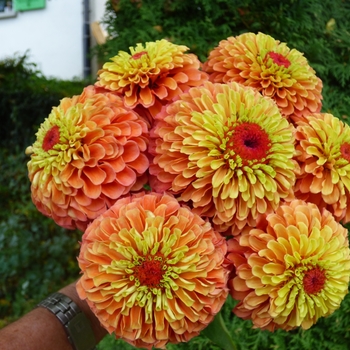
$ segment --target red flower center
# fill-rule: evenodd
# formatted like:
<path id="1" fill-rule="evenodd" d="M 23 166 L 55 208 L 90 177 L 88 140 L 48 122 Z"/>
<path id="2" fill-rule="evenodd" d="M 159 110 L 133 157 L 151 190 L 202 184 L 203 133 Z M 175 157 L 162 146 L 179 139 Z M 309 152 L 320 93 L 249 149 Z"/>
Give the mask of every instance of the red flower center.
<path id="1" fill-rule="evenodd" d="M 43 150 L 47 152 L 48 151 L 52 149 L 59 141 L 60 135 L 59 127 L 56 125 L 55 125 L 47 132 L 44 138 L 42 146 Z"/>
<path id="2" fill-rule="evenodd" d="M 157 260 L 145 260 L 137 269 L 136 274 L 138 278 L 141 285 L 146 285 L 147 287 L 154 288 L 159 286 L 161 281 L 163 277 L 163 268 L 162 270 L 163 265 L 161 261 Z"/>
<path id="3" fill-rule="evenodd" d="M 147 51 L 143 51 L 139 52 L 133 55 L 131 58 L 135 60 L 139 59 L 144 55 L 146 54 L 147 56 Z"/>
<path id="4" fill-rule="evenodd" d="M 268 54 L 275 64 L 280 65 L 278 66 L 283 66 L 286 68 L 288 68 L 291 64 L 291 62 L 285 57 L 281 54 L 272 51 L 268 53 Z"/>
<path id="5" fill-rule="evenodd" d="M 345 142 L 345 143 L 342 144 L 340 148 L 340 152 L 341 152 L 343 158 L 347 160 L 349 163 L 350 161 L 350 144 Z"/>
<path id="6" fill-rule="evenodd" d="M 235 127 L 234 132 L 227 145 L 229 149 L 233 150 L 237 154 L 241 157 L 244 165 L 246 165 L 248 161 L 257 160 L 261 160 L 265 159 L 271 146 L 270 140 L 268 135 L 258 124 L 250 123 L 243 123 Z"/>
<path id="7" fill-rule="evenodd" d="M 324 271 L 323 271 L 318 268 L 315 268 L 305 273 L 303 280 L 304 289 L 307 294 L 316 294 L 323 289 L 326 279 L 326 277 Z"/>

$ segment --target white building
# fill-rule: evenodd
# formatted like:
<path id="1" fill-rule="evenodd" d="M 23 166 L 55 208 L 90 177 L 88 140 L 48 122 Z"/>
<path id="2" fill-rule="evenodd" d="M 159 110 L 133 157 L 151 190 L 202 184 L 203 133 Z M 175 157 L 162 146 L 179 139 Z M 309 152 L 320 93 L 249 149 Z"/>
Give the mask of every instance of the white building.
<path id="1" fill-rule="evenodd" d="M 99 22 L 104 15 L 106 0 L 0 0 L 0 60 L 17 55 L 21 56 L 26 53 L 29 57 L 29 62 L 37 64 L 37 67 L 45 76 L 68 80 L 85 77 L 91 73 L 95 74 L 96 66 L 88 57 L 89 46 L 96 43 L 94 37 L 91 33 L 91 23 Z"/>

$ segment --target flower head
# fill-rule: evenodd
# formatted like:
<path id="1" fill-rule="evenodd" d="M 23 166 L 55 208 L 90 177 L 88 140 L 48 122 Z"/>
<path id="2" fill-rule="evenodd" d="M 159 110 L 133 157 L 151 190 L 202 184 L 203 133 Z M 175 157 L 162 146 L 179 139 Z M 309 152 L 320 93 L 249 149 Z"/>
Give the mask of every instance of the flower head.
<path id="1" fill-rule="evenodd" d="M 306 117 L 305 122 L 299 122 L 297 127 L 296 138 L 297 143 L 296 147 L 298 155 L 294 158 L 300 163 L 300 174 L 298 174 L 295 189 L 295 194 L 298 198 L 312 202 L 331 211 L 338 221 L 345 223 L 350 222 L 350 127 L 331 114 L 327 113 L 319 113 Z"/>
<path id="2" fill-rule="evenodd" d="M 281 115 L 273 100 L 265 98 L 256 91 L 233 82 L 226 84 L 215 84 L 208 82 L 201 87 L 191 89 L 170 105 L 159 115 L 159 119 L 151 133 L 155 138 L 156 147 L 151 147 L 155 156 L 150 166 L 150 172 L 156 179 L 161 185 L 156 183 L 156 188 L 168 189 L 180 195 L 180 199 L 191 204 L 196 212 L 203 216 L 212 217 L 217 229 L 222 232 L 228 229 L 239 229 L 248 223 L 254 226 L 257 216 L 277 208 L 281 199 L 290 196 L 295 181 L 293 156 L 294 152 L 293 126 Z"/>
<path id="3" fill-rule="evenodd" d="M 96 85 L 103 87 L 124 97 L 124 102 L 127 107 L 134 108 L 138 105 L 143 107 L 154 116 L 160 111 L 162 105 L 170 101 L 181 93 L 188 90 L 191 86 L 198 86 L 208 79 L 207 74 L 199 70 L 201 64 L 197 57 L 193 54 L 186 54 L 188 47 L 181 45 L 176 45 L 164 39 L 142 44 L 137 44 L 135 48 L 130 47 L 130 53 L 120 51 L 118 55 L 111 58 L 112 62 L 108 62 L 104 64 L 102 69 L 98 72 L 99 80 Z"/>
<path id="4" fill-rule="evenodd" d="M 281 43 L 270 36 L 262 33 L 247 33 L 234 37 L 230 37 L 220 42 L 218 46 L 211 51 L 202 69 L 210 75 L 210 80 L 214 82 L 223 82 L 234 81 L 254 88 L 264 95 L 274 99 L 284 116 L 296 121 L 310 114 L 321 111 L 322 89 L 322 83 L 308 63 L 302 53 L 294 49 L 289 49 L 285 43 Z"/>
<path id="5" fill-rule="evenodd" d="M 320 211 L 316 205 L 299 200 L 294 200 L 280 206 L 275 213 L 266 216 L 266 223 L 255 229 L 246 228 L 241 235 L 233 238 L 228 243 L 228 260 L 234 264 L 235 272 L 228 284 L 233 298 L 240 301 L 233 311 L 237 315 L 245 319 L 252 319 L 254 326 L 259 328 L 272 330 L 279 328 L 289 330 L 300 326 L 305 329 L 310 328 L 321 317 L 328 316 L 339 308 L 340 304 L 347 293 L 350 274 L 350 254 L 347 230 L 335 220 L 331 213 L 324 209 Z"/>
<path id="6" fill-rule="evenodd" d="M 111 206 L 120 196 L 128 194 L 130 190 L 139 190 L 147 180 L 145 174 L 150 164 L 145 154 L 148 142 L 148 130 L 146 122 L 133 111 L 125 108 L 121 98 L 112 94 L 106 94 L 96 93 L 94 87 L 88 86 L 81 95 L 62 99 L 59 106 L 53 108 L 51 113 L 42 124 L 37 133 L 37 139 L 33 145 L 29 147 L 26 152 L 31 155 L 28 167 L 33 202 L 44 215 L 52 217 L 57 224 L 68 229 L 78 228 L 83 231 L 87 224 Z"/>
<path id="7" fill-rule="evenodd" d="M 226 250 L 226 242 L 210 225 L 189 209 L 181 206 L 177 200 L 169 195 L 150 193 L 119 199 L 109 210 L 93 221 L 84 234 L 78 261 L 83 274 L 76 287 L 81 298 L 85 299 L 104 327 L 110 332 L 137 347 L 150 348 L 154 347 L 163 348 L 169 342 L 174 343 L 185 342 L 195 336 L 209 324 L 225 302 L 228 292 L 226 287 L 228 271 L 224 265 Z"/>

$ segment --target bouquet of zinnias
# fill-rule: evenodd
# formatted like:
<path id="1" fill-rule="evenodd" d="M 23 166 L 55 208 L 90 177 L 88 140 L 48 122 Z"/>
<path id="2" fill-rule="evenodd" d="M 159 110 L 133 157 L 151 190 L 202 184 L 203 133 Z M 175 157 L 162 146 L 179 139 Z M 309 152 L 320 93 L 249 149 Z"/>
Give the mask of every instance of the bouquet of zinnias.
<path id="1" fill-rule="evenodd" d="M 350 127 L 331 114 L 321 113 L 322 83 L 301 53 L 262 33 L 248 33 L 222 40 L 210 53 L 206 62 L 201 63 L 194 54 L 186 53 L 189 48 L 163 40 L 137 45 L 128 52 L 121 52 L 102 66 L 95 85 L 86 87 L 81 95 L 63 99 L 42 124 L 34 144 L 27 149 L 32 198 L 38 210 L 62 227 L 81 230 L 83 234 L 78 260 L 82 275 L 77 286 L 80 297 L 85 300 L 107 330 L 137 347 L 164 348 L 167 343 L 186 342 L 196 336 L 212 322 L 230 295 L 239 302 L 232 311 L 239 317 L 252 320 L 254 327 L 271 330 L 301 327 L 308 329 L 321 317 L 328 316 L 339 307 L 348 290 L 350 271 L 350 255 L 347 230 L 342 226 L 350 220 Z"/>

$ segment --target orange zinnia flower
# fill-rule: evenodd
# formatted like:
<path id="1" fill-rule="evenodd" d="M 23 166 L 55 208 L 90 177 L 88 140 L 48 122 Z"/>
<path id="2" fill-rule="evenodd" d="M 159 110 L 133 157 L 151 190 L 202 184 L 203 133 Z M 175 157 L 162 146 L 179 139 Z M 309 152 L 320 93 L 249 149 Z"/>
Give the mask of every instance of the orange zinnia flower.
<path id="1" fill-rule="evenodd" d="M 325 113 L 319 113 L 307 117 L 305 122 L 298 122 L 296 137 L 297 141 L 296 148 L 298 152 L 295 159 L 299 162 L 301 171 L 297 178 L 295 189 L 295 194 L 298 198 L 312 202 L 331 211 L 338 221 L 345 223 L 350 222 L 350 127 L 331 114 Z"/>
<path id="2" fill-rule="evenodd" d="M 150 193 L 119 199 L 109 210 L 93 221 L 84 234 L 78 261 L 83 274 L 77 285 L 78 295 L 85 299 L 103 326 L 111 333 L 137 347 L 146 348 L 164 348 L 167 343 L 187 342 L 207 326 L 222 307 L 228 294 L 227 285 L 228 271 L 223 265 L 227 249 L 225 240 L 213 230 L 210 224 L 191 212 L 188 208 L 182 207 L 176 199 L 169 195 Z"/>
<path id="3" fill-rule="evenodd" d="M 310 114 L 321 110 L 322 90 L 322 83 L 308 63 L 302 53 L 294 49 L 289 49 L 285 43 L 281 43 L 270 36 L 262 33 L 247 33 L 234 37 L 230 37 L 220 42 L 218 46 L 211 51 L 202 69 L 210 75 L 209 79 L 214 82 L 224 82 L 235 81 L 241 84 L 255 88 L 263 95 L 274 99 L 284 116 L 296 121 Z"/>
<path id="4" fill-rule="evenodd" d="M 147 180 L 146 172 L 150 164 L 146 155 L 148 140 L 148 130 L 146 122 L 138 115 L 134 111 L 126 109 L 121 98 L 112 94 L 97 94 L 93 86 L 88 86 L 81 95 L 63 99 L 58 107 L 54 107 L 51 113 L 41 126 L 37 134 L 37 139 L 33 145 L 27 148 L 26 153 L 31 155 L 28 167 L 33 202 L 44 215 L 52 217 L 57 224 L 65 228 L 85 230 L 86 225 L 112 205 L 120 196 L 128 194 L 132 190 L 139 190 Z"/>
<path id="5" fill-rule="evenodd" d="M 203 216 L 212 217 L 216 228 L 221 232 L 231 229 L 233 234 L 247 224 L 254 225 L 259 214 L 263 214 L 277 208 L 281 199 L 291 195 L 295 179 L 294 169 L 296 163 L 291 160 L 294 154 L 294 128 L 280 113 L 273 100 L 265 98 L 253 89 L 244 87 L 236 83 L 218 84 L 207 82 L 201 87 L 190 89 L 188 93 L 182 94 L 177 101 L 171 104 L 159 115 L 159 119 L 151 133 L 155 138 L 155 146 L 150 147 L 155 157 L 150 165 L 151 185 L 155 183 L 155 188 L 168 189 L 180 195 L 179 199 L 191 204 L 196 212 Z"/>
<path id="6" fill-rule="evenodd" d="M 321 317 L 329 315 L 338 309 L 343 299 L 348 292 L 348 286 L 350 274 L 350 253 L 347 230 L 335 220 L 331 213 L 324 209 L 320 211 L 316 205 L 299 200 L 294 200 L 287 204 L 281 205 L 274 214 L 267 215 L 265 225 L 261 224 L 259 228 L 253 229 L 246 228 L 242 234 L 229 240 L 227 258 L 234 264 L 235 272 L 228 284 L 233 298 L 240 301 L 233 311 L 238 316 L 244 319 L 251 319 L 255 327 L 272 330 L 279 328 L 289 330 L 300 326 L 305 329 L 310 328 Z"/>
<path id="7" fill-rule="evenodd" d="M 181 45 L 176 45 L 164 39 L 145 43 L 145 45 L 137 44 L 135 48 L 130 47 L 130 54 L 121 50 L 118 55 L 111 58 L 112 62 L 108 62 L 104 64 L 102 69 L 98 73 L 99 80 L 96 84 L 120 95 L 124 97 L 126 107 L 143 109 L 153 117 L 160 111 L 162 106 L 193 86 L 198 86 L 208 79 L 207 74 L 199 70 L 201 64 L 197 57 L 193 54 L 186 54 L 188 47 Z"/>

